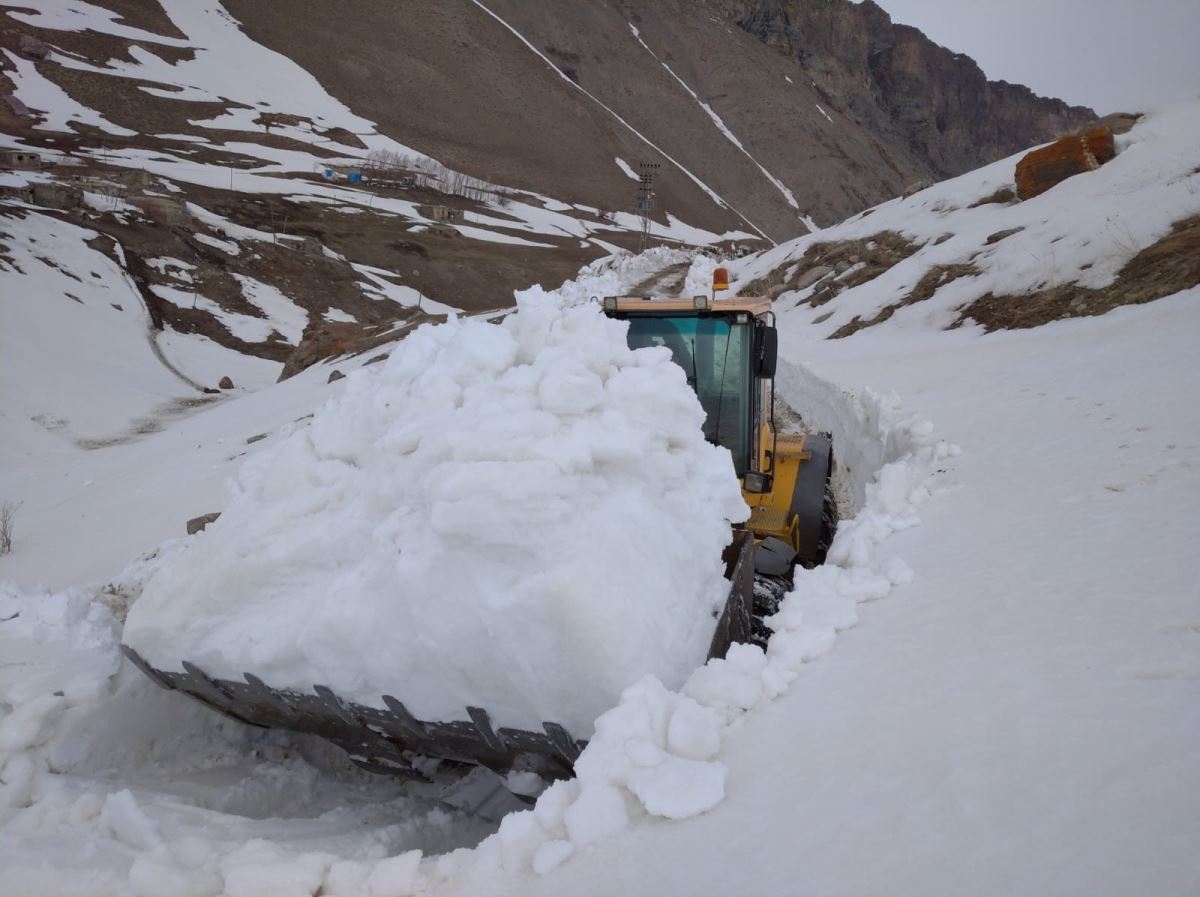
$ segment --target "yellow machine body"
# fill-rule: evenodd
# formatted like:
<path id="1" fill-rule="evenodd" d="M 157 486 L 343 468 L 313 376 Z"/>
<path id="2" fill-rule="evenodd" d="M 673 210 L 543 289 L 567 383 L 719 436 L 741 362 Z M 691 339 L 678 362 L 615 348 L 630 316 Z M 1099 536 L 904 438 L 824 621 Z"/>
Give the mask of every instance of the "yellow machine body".
<path id="1" fill-rule="evenodd" d="M 767 475 L 765 491 L 747 490 L 747 475 L 741 477 L 744 498 L 752 513 L 744 527 L 752 532 L 757 542 L 772 536 L 791 546 L 803 560 L 815 557 L 816 546 L 805 544 L 813 540 L 812 527 L 804 527 L 803 515 L 797 512 L 797 499 L 803 466 L 814 458 L 807 445 L 812 437 L 803 433 L 777 433 L 772 417 L 773 376 L 749 378 L 749 389 L 760 391 L 754 403 L 753 448 L 756 471 Z M 690 298 L 607 297 L 604 302 L 604 312 L 616 318 L 710 316 L 748 316 L 765 326 L 773 314 L 770 300 L 759 297 L 735 297 L 713 299 L 698 296 Z M 827 468 L 820 476 L 820 495 L 816 496 L 818 518 L 828 475 Z M 828 469 L 829 453 L 826 439 L 823 459 Z"/>

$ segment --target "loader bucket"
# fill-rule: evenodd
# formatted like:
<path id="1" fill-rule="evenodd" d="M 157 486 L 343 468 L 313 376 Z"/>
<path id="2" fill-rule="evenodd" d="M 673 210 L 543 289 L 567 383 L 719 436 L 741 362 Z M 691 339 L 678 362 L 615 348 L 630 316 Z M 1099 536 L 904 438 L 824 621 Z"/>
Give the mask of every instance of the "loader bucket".
<path id="1" fill-rule="evenodd" d="M 486 767 L 502 775 L 513 769 L 532 771 L 549 780 L 572 776 L 574 763 L 587 741 L 574 738 L 564 727 L 553 722 L 543 723 L 542 732 L 494 727 L 485 708 L 465 707 L 465 719 L 451 722 L 427 722 L 416 719 L 399 699 L 382 694 L 377 708 L 343 700 L 323 685 L 314 685 L 311 693 L 274 688 L 248 672 L 242 682 L 212 678 L 191 662 L 182 662 L 183 672 L 168 672 L 153 667 L 128 645 L 121 646 L 129 660 L 159 686 L 184 693 L 244 723 L 260 727 L 281 728 L 322 737 L 344 750 L 353 762 L 367 771 L 418 780 L 427 778 L 411 763 L 414 758 L 426 757 Z M 724 656 L 732 643 L 750 639 L 753 592 L 753 536 L 748 531 L 738 530 L 724 557 L 731 592 L 716 625 L 709 656 Z"/>

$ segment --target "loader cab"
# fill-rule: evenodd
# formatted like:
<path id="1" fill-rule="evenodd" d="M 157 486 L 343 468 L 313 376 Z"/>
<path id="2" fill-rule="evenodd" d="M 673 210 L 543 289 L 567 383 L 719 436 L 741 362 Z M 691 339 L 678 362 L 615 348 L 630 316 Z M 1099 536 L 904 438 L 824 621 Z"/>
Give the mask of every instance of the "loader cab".
<path id="1" fill-rule="evenodd" d="M 745 313 L 738 315 L 633 315 L 629 317 L 628 341 L 631 348 L 659 346 L 669 348 L 675 362 L 682 369 L 706 412 L 704 435 L 709 441 L 727 448 L 731 453 L 739 479 L 751 466 L 753 406 L 749 360 L 753 326 Z"/>
<path id="2" fill-rule="evenodd" d="M 747 492 L 769 491 L 769 455 L 773 433 L 770 423 L 770 406 L 777 348 L 774 328 L 768 321 L 770 306 L 765 300 L 740 298 L 714 300 L 703 295 L 688 299 L 645 299 L 634 297 L 608 297 L 603 301 L 607 315 L 629 322 L 628 342 L 631 348 L 662 347 L 669 349 L 676 364 L 681 368 L 705 410 L 704 437 L 730 451 L 737 474 Z"/>
<path id="3" fill-rule="evenodd" d="M 604 297 L 605 314 L 629 322 L 628 343 L 633 348 L 656 346 L 666 347 L 696 393 L 706 414 L 704 433 L 708 440 L 729 450 L 751 516 L 741 527 L 752 534 L 756 547 L 754 568 L 770 574 L 762 554 L 782 551 L 787 569 L 793 559 L 808 565 L 822 562 L 837 513 L 829 486 L 832 469 L 832 442 L 829 433 L 779 432 L 774 419 L 778 343 L 771 302 L 764 298 L 738 296 L 715 298 L 730 287 L 724 268 L 715 271 L 712 293 L 685 298 Z"/>

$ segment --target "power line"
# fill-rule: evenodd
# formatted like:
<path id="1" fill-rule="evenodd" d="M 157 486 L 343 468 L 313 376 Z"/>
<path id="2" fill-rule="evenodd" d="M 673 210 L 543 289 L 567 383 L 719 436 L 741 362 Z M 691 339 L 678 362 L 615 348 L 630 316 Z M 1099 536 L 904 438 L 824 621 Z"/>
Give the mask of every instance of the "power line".
<path id="1" fill-rule="evenodd" d="M 636 207 L 641 220 L 641 228 L 640 251 L 645 252 L 649 247 L 651 219 L 650 214 L 653 207 L 654 193 L 653 186 L 654 172 L 661 167 L 660 163 L 652 162 L 639 162 L 638 166 L 640 173 Z"/>

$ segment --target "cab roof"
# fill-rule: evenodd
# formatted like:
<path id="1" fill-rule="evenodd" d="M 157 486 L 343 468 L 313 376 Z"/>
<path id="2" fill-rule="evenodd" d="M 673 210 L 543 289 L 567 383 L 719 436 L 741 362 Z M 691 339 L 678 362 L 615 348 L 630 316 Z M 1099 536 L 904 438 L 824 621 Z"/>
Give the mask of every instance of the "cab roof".
<path id="1" fill-rule="evenodd" d="M 705 309 L 697 309 L 693 297 L 651 297 L 623 296 L 621 297 L 605 297 L 605 310 L 610 313 L 623 313 L 690 312 L 703 311 L 711 313 L 729 313 L 746 312 L 757 317 L 772 311 L 772 302 L 764 297 L 733 296 L 709 301 Z M 612 298 L 616 298 L 616 309 L 611 308 Z"/>

